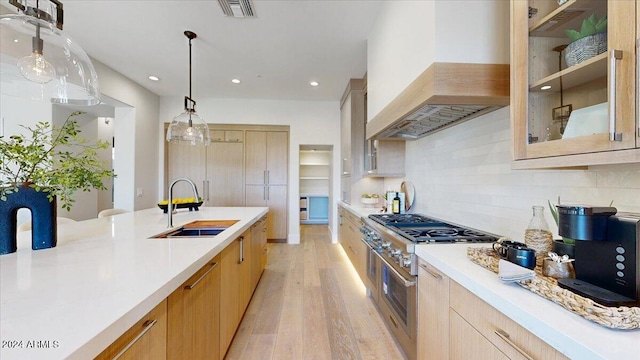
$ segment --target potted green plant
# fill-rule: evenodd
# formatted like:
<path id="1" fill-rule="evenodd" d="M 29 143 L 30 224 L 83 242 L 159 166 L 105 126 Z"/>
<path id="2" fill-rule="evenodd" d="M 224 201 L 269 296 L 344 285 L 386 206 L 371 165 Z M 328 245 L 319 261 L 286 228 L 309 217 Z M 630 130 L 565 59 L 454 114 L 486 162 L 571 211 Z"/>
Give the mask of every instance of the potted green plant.
<path id="1" fill-rule="evenodd" d="M 565 61 L 569 67 L 577 64 L 599 54 L 606 52 L 607 48 L 607 16 L 605 15 L 599 19 L 595 14 L 593 14 L 583 21 L 580 31 L 569 29 L 564 31 L 571 41 L 565 50 Z"/>
<path id="2" fill-rule="evenodd" d="M 34 249 L 48 247 L 47 244 L 55 246 L 55 231 L 56 201 L 60 201 L 63 209 L 70 210 L 74 202 L 73 195 L 77 190 L 87 191 L 94 189 L 102 190 L 106 189 L 103 181 L 114 177 L 113 170 L 98 158 L 98 150 L 107 148 L 111 145 L 106 141 L 88 141 L 80 136 L 81 131 L 80 126 L 74 118 L 83 112 L 73 112 L 65 121 L 61 127 L 56 127 L 47 122 L 40 122 L 33 127 L 23 126 L 27 135 L 0 136 L 0 224 L 0 237 L 4 244 L 0 244 L 0 254 L 9 252 L 14 246 L 3 242 L 10 239 L 15 242 L 15 206 L 31 208 L 33 227 Z M 41 220 L 36 221 L 36 215 L 44 214 L 53 217 L 51 227 Z M 38 198 L 46 197 L 50 210 L 40 210 L 45 206 Z M 37 229 L 38 222 L 46 230 Z M 33 195 L 36 198 L 25 198 Z M 29 206 L 20 205 L 25 203 Z"/>

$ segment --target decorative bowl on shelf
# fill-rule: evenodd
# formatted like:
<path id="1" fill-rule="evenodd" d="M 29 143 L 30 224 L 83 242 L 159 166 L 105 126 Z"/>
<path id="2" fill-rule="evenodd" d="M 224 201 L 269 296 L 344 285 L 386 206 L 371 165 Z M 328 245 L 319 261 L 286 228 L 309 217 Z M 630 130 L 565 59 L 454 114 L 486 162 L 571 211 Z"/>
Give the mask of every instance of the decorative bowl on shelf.
<path id="1" fill-rule="evenodd" d="M 582 38 L 569 44 L 568 45 L 565 51 L 565 60 L 568 67 L 576 65 L 595 56 L 607 51 L 607 33 L 604 32 Z"/>

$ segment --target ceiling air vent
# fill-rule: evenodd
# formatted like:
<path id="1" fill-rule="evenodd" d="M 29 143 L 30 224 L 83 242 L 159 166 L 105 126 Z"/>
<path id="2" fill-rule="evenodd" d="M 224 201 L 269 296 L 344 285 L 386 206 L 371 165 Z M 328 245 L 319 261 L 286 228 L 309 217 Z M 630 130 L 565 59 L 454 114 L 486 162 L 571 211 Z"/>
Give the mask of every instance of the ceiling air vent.
<path id="1" fill-rule="evenodd" d="M 218 0 L 221 7 L 225 16 L 241 18 L 248 17 L 256 17 L 253 6 L 252 0 Z"/>

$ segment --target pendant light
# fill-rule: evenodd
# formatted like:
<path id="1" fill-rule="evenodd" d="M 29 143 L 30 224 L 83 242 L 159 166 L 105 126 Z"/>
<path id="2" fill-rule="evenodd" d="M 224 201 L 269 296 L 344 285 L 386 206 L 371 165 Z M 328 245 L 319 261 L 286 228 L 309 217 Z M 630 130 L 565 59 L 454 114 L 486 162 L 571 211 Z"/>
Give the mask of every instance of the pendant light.
<path id="1" fill-rule="evenodd" d="M 193 32 L 185 30 L 184 34 L 189 40 L 189 96 L 185 96 L 184 101 L 184 112 L 175 117 L 170 124 L 168 128 L 166 137 L 167 141 L 182 141 L 190 143 L 192 145 L 209 145 L 210 141 L 209 129 L 207 124 L 196 112 L 195 107 L 196 103 L 192 98 L 192 40 L 198 36 Z"/>
<path id="2" fill-rule="evenodd" d="M 63 31 L 63 4 L 56 0 L 9 0 L 9 3 L 18 9 L 18 14 L 0 15 L 0 91 L 4 94 L 34 100 L 46 100 L 58 104 L 66 104 L 86 106 L 100 104 L 97 74 L 91 60 L 83 49 Z"/>

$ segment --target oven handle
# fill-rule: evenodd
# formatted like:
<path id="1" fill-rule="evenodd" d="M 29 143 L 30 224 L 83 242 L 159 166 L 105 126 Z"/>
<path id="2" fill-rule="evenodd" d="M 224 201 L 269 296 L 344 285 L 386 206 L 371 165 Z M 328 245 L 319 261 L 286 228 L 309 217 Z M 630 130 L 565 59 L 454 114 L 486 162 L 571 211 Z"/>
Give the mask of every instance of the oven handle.
<path id="1" fill-rule="evenodd" d="M 405 287 L 411 287 L 416 285 L 416 281 L 414 279 L 413 281 L 407 279 L 394 268 L 388 261 L 372 248 L 368 242 L 367 242 L 364 238 L 360 240 L 365 243 L 378 257 L 392 272 L 397 278 L 401 279 Z"/>

